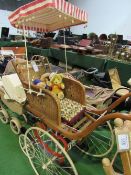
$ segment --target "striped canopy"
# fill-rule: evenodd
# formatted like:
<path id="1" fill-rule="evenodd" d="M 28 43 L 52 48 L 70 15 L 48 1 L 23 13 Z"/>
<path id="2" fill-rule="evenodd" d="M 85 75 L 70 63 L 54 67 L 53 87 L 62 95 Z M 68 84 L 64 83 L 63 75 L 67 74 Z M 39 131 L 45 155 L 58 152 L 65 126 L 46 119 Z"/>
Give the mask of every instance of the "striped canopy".
<path id="1" fill-rule="evenodd" d="M 35 0 L 17 9 L 9 16 L 9 20 L 12 25 L 17 28 L 22 29 L 23 29 L 23 27 L 27 30 L 31 30 L 39 32 L 47 32 L 54 31 L 60 29 L 65 28 L 76 25 L 87 23 L 87 15 L 85 11 L 80 9 L 72 4 L 63 0 Z"/>

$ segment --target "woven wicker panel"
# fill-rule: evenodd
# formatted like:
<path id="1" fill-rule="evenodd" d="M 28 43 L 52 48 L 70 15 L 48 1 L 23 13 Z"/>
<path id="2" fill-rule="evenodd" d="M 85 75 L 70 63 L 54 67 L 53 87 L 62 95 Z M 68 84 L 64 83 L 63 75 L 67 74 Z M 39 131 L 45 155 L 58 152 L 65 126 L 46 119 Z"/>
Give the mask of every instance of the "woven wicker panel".
<path id="1" fill-rule="evenodd" d="M 31 66 L 29 69 L 29 76 L 30 82 L 31 82 L 36 79 L 40 79 L 41 75 L 45 73 L 43 66 L 38 67 L 39 69 L 38 73 L 37 71 L 36 73 Z M 26 66 L 24 65 L 25 66 L 18 65 L 17 69 L 18 69 L 20 79 L 23 81 L 29 82 L 27 81 L 29 81 L 28 78 L 28 71 Z"/>
<path id="2" fill-rule="evenodd" d="M 60 125 L 61 121 L 60 111 L 59 102 L 50 92 L 50 91 L 43 89 L 42 94 L 43 92 L 44 96 L 42 95 L 37 96 L 37 93 L 30 93 L 32 94 L 28 93 L 26 94 L 27 96 L 28 104 L 34 109 L 39 112 L 43 114 L 43 116 L 47 118 L 57 125 Z M 39 88 L 33 85 L 31 87 L 32 90 L 37 91 L 39 92 Z M 28 89 L 28 85 L 27 83 L 23 83 L 24 87 Z"/>
<path id="3" fill-rule="evenodd" d="M 43 66 L 45 70 L 45 72 L 51 72 L 51 67 L 47 57 L 46 57 L 39 55 L 35 55 L 33 56 L 32 56 L 31 60 L 35 61 L 36 63 Z"/>
<path id="4" fill-rule="evenodd" d="M 69 99 L 77 102 L 83 105 L 85 105 L 86 102 L 85 97 L 85 90 L 82 84 L 79 82 L 73 79 L 65 78 L 64 77 L 63 81 L 65 85 L 64 93 L 65 97 Z"/>
<path id="5" fill-rule="evenodd" d="M 86 102 L 91 105 L 97 105 L 95 106 L 102 104 L 103 104 L 104 101 L 113 95 L 114 91 L 114 90 L 106 88 L 103 88 L 98 86 L 94 86 L 90 85 L 92 86 L 86 86 Z"/>
<path id="6" fill-rule="evenodd" d="M 35 61 L 36 65 L 37 63 L 38 69 L 40 71 L 36 72 L 35 72 L 31 64 L 30 63 L 29 61 L 29 78 L 31 83 L 34 79 L 40 79 L 41 75 L 42 75 L 47 72 L 50 72 L 50 66 L 47 58 L 46 58 L 42 56 L 36 55 L 34 56 L 33 56 L 32 60 Z M 19 77 L 22 82 L 24 81 L 26 82 L 30 81 L 28 79 L 28 72 L 26 60 L 25 60 L 21 62 L 20 63 L 18 59 L 17 61 L 14 61 L 12 62 L 15 69 Z"/>

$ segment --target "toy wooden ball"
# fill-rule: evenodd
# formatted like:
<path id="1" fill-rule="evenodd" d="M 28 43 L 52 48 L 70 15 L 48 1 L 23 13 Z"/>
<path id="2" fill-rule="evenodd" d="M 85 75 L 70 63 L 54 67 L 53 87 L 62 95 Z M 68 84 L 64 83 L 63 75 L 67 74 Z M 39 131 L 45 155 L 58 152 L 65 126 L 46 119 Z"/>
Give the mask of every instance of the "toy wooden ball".
<path id="1" fill-rule="evenodd" d="M 118 127 L 122 127 L 124 123 L 122 119 L 118 118 L 117 117 L 114 121 L 115 126 Z"/>

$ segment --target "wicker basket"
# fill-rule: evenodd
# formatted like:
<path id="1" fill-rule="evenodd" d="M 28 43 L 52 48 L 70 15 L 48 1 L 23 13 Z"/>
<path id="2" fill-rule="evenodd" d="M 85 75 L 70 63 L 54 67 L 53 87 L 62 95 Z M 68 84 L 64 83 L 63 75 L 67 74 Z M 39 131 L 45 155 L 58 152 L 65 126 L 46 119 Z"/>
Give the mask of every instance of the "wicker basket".
<path id="1" fill-rule="evenodd" d="M 44 95 L 44 97 L 39 96 L 38 97 L 36 93 L 31 93 L 31 94 L 26 91 L 27 96 L 28 104 L 37 111 L 41 112 L 44 116 L 48 117 L 48 119 L 52 121 L 58 125 L 61 123 L 61 111 L 60 100 L 52 94 L 52 92 L 46 89 L 43 89 L 42 91 Z M 65 77 L 63 80 L 63 81 L 65 85 L 64 94 L 65 98 L 69 99 L 70 101 L 74 101 L 79 104 L 84 106 L 86 103 L 85 94 L 85 90 L 82 84 L 76 80 Z M 28 73 L 27 66 L 25 62 L 21 63 L 17 62 L 13 62 L 13 64 L 18 75 L 22 82 L 25 89 L 27 89 L 29 88 L 28 79 Z M 43 66 L 39 65 L 39 71 L 37 72 L 34 71 L 30 64 L 29 65 L 29 69 L 31 88 L 32 90 L 38 92 L 41 90 L 36 86 L 32 84 L 32 80 L 39 78 L 46 72 Z"/>

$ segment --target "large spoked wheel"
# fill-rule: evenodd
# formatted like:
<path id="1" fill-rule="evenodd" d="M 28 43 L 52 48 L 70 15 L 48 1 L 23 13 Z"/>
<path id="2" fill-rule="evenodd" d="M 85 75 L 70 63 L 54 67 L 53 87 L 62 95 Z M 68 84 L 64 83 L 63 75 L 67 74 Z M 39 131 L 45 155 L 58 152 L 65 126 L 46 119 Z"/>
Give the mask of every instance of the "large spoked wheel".
<path id="1" fill-rule="evenodd" d="M 33 145 L 31 140 L 27 137 L 26 139 L 26 143 L 29 155 L 30 155 L 30 158 L 33 158 L 35 155 L 35 149 Z M 25 135 L 23 134 L 22 133 L 19 137 L 19 144 L 21 149 L 26 156 L 27 156 L 25 143 L 24 140 Z"/>
<path id="2" fill-rule="evenodd" d="M 77 171 L 71 159 L 65 150 L 57 140 L 48 132 L 43 130 L 43 129 L 35 127 L 32 127 L 28 129 L 25 134 L 24 141 L 25 141 L 26 153 L 28 157 L 32 167 L 37 175 L 41 175 L 45 174 L 52 175 L 78 175 Z M 30 156 L 30 153 L 28 147 L 28 139 L 26 138 L 30 138 L 30 140 L 31 140 L 35 150 L 35 156 L 33 157 Z"/>
<path id="3" fill-rule="evenodd" d="M 110 153 L 113 148 L 115 139 L 113 130 L 111 125 L 109 121 L 104 125 L 100 126 L 95 130 L 80 143 L 75 146 L 82 152 L 87 155 L 89 155 L 95 157 L 101 157 L 105 156 Z"/>
<path id="4" fill-rule="evenodd" d="M 2 123 L 7 124 L 9 122 L 9 118 L 8 114 L 4 108 L 0 107 L 0 119 Z"/>

